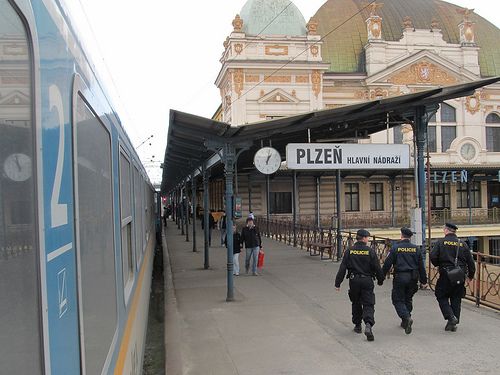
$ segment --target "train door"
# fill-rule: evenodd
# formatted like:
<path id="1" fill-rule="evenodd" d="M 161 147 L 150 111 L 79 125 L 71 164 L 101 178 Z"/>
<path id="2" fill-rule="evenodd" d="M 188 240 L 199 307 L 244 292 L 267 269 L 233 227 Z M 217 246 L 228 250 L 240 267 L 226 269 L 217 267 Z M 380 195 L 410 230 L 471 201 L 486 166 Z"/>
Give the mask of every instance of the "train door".
<path id="1" fill-rule="evenodd" d="M 40 254 L 37 237 L 36 200 L 35 137 L 33 116 L 33 73 L 31 48 L 24 23 L 14 7 L 6 0 L 0 0 L 0 200 L 0 373 L 5 374 L 41 374 L 43 367 L 41 322 L 39 258 Z"/>
<path id="2" fill-rule="evenodd" d="M 74 120 L 73 142 L 74 156 L 76 245 L 79 286 L 79 313 L 81 358 L 82 374 L 99 374 L 109 366 L 111 348 L 116 341 L 117 329 L 116 272 L 114 241 L 112 144 L 110 130 L 96 113 L 87 98 L 83 97 L 80 91 L 75 90 L 73 102 Z M 78 78 L 74 86 L 84 85 Z"/>

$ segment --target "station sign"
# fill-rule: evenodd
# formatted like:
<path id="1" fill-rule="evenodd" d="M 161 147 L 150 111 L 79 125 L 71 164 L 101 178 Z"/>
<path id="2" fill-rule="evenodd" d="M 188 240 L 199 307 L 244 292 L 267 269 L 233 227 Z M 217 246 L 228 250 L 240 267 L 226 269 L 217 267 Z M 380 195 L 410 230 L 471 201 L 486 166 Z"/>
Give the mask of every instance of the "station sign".
<path id="1" fill-rule="evenodd" d="M 299 144 L 288 144 L 286 148 L 286 154 L 287 168 L 294 170 L 332 170 L 386 169 L 404 169 L 409 168 L 410 158 L 410 149 L 408 144 L 343 144 L 321 143 L 301 143 Z"/>

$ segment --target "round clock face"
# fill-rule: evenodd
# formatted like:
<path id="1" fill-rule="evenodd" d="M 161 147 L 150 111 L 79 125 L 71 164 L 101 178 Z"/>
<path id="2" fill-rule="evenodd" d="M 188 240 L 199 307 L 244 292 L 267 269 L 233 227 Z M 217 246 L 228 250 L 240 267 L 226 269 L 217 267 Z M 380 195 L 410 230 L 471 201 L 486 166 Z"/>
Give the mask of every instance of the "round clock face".
<path id="1" fill-rule="evenodd" d="M 271 147 L 264 147 L 257 151 L 254 157 L 254 165 L 261 173 L 266 174 L 271 174 L 276 172 L 279 168 L 281 164 L 281 157 L 278 151 Z"/>
<path id="2" fill-rule="evenodd" d="M 32 168 L 31 161 L 30 157 L 22 153 L 15 153 L 10 155 L 5 159 L 4 164 L 4 172 L 7 177 L 12 180 L 20 182 L 26 180 L 31 176 L 32 172 Z"/>
<path id="3" fill-rule="evenodd" d="M 461 146 L 460 150 L 460 154 L 463 159 L 467 160 L 471 160 L 475 157 L 476 153 L 476 150 L 473 144 L 471 143 L 465 143 Z"/>

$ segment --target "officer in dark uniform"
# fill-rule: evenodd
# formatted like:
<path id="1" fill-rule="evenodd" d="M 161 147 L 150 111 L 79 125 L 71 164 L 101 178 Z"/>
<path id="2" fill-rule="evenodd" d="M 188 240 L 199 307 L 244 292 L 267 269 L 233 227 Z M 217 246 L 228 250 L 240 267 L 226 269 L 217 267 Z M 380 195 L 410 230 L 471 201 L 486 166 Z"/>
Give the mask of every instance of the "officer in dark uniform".
<path id="1" fill-rule="evenodd" d="M 388 273 L 392 266 L 394 266 L 394 274 L 392 296 L 392 302 L 398 315 L 402 320 L 401 325 L 405 330 L 405 334 L 411 334 L 413 321 L 411 317 L 411 313 L 413 308 L 412 299 L 418 288 L 417 283 L 419 279 L 422 285 L 427 284 L 427 279 L 425 267 L 421 250 L 414 244 L 409 241 L 413 234 L 409 228 L 403 227 L 401 230 L 401 241 L 395 244 L 385 261 L 382 269 L 384 276 Z"/>
<path id="2" fill-rule="evenodd" d="M 447 322 L 444 330 L 455 332 L 460 319 L 461 304 L 461 300 L 465 295 L 465 287 L 464 283 L 456 284 L 452 284 L 447 276 L 447 270 L 454 268 L 456 254 L 458 248 L 458 265 L 462 268 L 469 279 L 472 280 L 475 273 L 475 265 L 469 248 L 465 242 L 459 240 L 456 234 L 457 226 L 452 223 L 446 223 L 444 227 L 445 237 L 436 242 L 430 254 L 430 259 L 433 265 L 439 268 L 439 278 L 436 284 L 435 295 L 444 318 Z"/>
<path id="3" fill-rule="evenodd" d="M 384 277 L 376 253 L 371 247 L 367 246 L 368 240 L 370 233 L 363 229 L 359 229 L 356 235 L 356 242 L 352 247 L 345 251 L 340 267 L 336 276 L 335 285 L 337 292 L 348 270 L 347 278 L 349 279 L 349 290 L 348 294 L 352 304 L 352 321 L 355 326 L 353 330 L 357 333 L 362 333 L 361 324 L 362 319 L 365 323 L 365 334 L 369 342 L 374 340 L 372 328 L 375 323 L 374 316 L 374 311 L 375 299 L 373 278 L 377 277 L 378 285 L 383 285 Z"/>

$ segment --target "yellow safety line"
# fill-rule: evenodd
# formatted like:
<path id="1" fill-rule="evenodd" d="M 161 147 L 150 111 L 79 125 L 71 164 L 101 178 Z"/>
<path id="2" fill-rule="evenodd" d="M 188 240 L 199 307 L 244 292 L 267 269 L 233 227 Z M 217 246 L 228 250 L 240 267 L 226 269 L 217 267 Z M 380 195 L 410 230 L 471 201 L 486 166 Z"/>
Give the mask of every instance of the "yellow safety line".
<path id="1" fill-rule="evenodd" d="M 118 375 L 122 375 L 124 366 L 131 333 L 133 325 L 135 318 L 137 308 L 140 295 L 141 288 L 146 267 L 150 255 L 152 251 L 149 251 L 144 259 L 142 267 L 139 276 L 130 311 L 122 341 L 120 348 L 120 350 L 115 369 L 114 374 Z"/>

